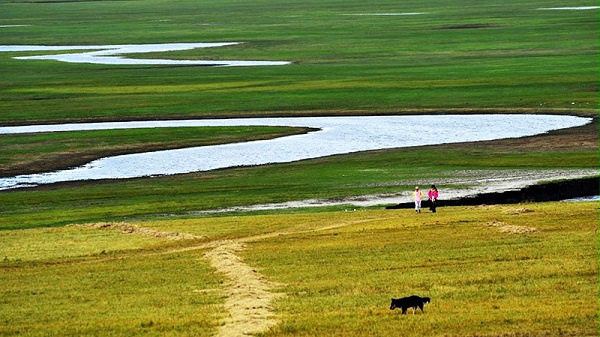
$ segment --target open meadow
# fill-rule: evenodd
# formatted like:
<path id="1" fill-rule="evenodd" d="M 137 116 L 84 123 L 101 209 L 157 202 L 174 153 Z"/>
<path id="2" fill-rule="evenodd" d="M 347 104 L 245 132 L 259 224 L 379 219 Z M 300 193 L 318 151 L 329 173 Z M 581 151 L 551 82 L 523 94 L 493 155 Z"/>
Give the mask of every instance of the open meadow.
<path id="1" fill-rule="evenodd" d="M 130 1 L 64 0 L 0 0 L 0 126 L 81 122 L 279 116 L 412 115 L 512 113 L 563 114 L 593 118 L 588 125 L 522 138 L 369 151 L 286 163 L 133 179 L 70 182 L 0 191 L 0 336 L 373 336 L 396 335 L 451 336 L 598 336 L 599 322 L 598 202 L 557 202 L 441 208 L 435 213 L 367 207 L 338 206 L 240 212 L 210 212 L 233 207 L 316 199 L 335 200 L 413 190 L 414 186 L 438 183 L 439 190 L 465 188 L 462 177 L 482 182 L 515 172 L 574 172 L 599 169 L 599 11 L 597 3 L 582 1 L 557 3 L 539 0 L 478 1 L 414 0 L 401 1 L 159 0 Z M 312 131 L 306 128 L 260 126 L 119 130 L 0 135 L 0 176 L 5 177 L 69 168 L 104 156 L 271 138 Z M 122 55 L 134 59 L 286 61 L 287 65 L 238 67 L 90 64 L 18 58 L 65 53 L 74 51 L 6 51 L 2 46 L 87 46 L 173 43 L 223 43 L 240 42 L 220 47 Z M 415 294 L 432 298 L 421 313 L 389 311 L 390 299 Z"/>
<path id="2" fill-rule="evenodd" d="M 598 202 L 581 202 L 443 208 L 437 213 L 416 214 L 410 210 L 343 210 L 263 215 L 242 214 L 215 218 L 176 218 L 114 223 L 96 223 L 0 232 L 3 244 L 1 335 L 177 336 L 238 336 L 267 329 L 260 336 L 381 336 L 386 334 L 436 336 L 595 336 L 598 329 Z M 401 315 L 399 310 L 389 311 L 390 299 L 415 294 L 432 298 L 421 313 Z"/>

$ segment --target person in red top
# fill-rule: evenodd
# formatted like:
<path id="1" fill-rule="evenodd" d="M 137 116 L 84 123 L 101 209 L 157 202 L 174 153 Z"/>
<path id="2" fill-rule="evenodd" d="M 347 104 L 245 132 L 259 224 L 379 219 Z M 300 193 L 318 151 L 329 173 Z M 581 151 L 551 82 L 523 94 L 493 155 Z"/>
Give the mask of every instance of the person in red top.
<path id="1" fill-rule="evenodd" d="M 437 205 L 436 205 L 439 193 L 435 185 L 432 184 L 431 187 L 428 192 L 428 197 L 430 201 L 430 208 L 429 208 L 431 212 L 435 213 Z"/>

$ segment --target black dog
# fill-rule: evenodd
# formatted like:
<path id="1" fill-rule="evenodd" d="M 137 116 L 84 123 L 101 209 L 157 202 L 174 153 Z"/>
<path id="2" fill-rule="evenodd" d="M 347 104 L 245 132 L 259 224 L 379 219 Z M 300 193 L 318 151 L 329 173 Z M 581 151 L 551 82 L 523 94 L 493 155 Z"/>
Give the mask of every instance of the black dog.
<path id="1" fill-rule="evenodd" d="M 396 299 L 392 298 L 391 303 L 390 310 L 394 310 L 396 308 L 402 308 L 402 314 L 406 314 L 407 308 L 413 308 L 413 315 L 418 307 L 424 314 L 423 307 L 425 303 L 430 303 L 430 297 L 421 297 L 414 295 L 412 296 Z"/>

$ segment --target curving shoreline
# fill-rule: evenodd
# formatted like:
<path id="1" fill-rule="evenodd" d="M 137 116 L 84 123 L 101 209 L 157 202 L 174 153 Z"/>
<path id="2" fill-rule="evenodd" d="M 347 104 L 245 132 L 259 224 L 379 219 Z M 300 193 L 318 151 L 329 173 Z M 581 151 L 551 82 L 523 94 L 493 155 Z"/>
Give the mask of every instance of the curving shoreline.
<path id="1" fill-rule="evenodd" d="M 59 54 L 14 57 L 15 59 L 24 60 L 52 60 L 70 63 L 84 63 L 108 65 L 162 65 L 185 66 L 216 66 L 223 67 L 256 66 L 278 66 L 291 64 L 291 62 L 285 61 L 253 61 L 231 60 L 182 60 L 160 59 L 141 59 L 129 58 L 121 56 L 127 54 L 161 52 L 187 50 L 201 48 L 211 48 L 238 45 L 242 42 L 220 42 L 218 43 L 181 43 L 147 44 L 114 45 L 66 46 L 15 45 L 0 45 L 0 52 L 24 52 L 47 51 L 67 51 L 67 53 Z M 84 52 L 73 52 L 76 50 L 84 50 Z"/>
<path id="2" fill-rule="evenodd" d="M 505 171 L 465 172 L 465 177 L 459 177 L 436 182 L 440 192 L 439 206 L 474 205 L 508 203 L 517 203 L 536 200 L 530 195 L 532 190 L 535 194 L 543 193 L 547 196 L 536 196 L 537 201 L 558 201 L 570 198 L 592 196 L 598 195 L 598 170 L 503 170 Z M 364 207 L 382 206 L 389 209 L 400 209 L 415 208 L 411 198 L 412 191 L 404 191 L 396 193 L 360 196 L 332 199 L 314 199 L 275 203 L 232 207 L 188 212 L 192 214 L 258 211 L 297 208 L 324 207 L 333 206 Z M 454 184 L 468 185 L 468 188 L 447 188 L 443 185 Z M 427 186 L 427 182 L 421 181 L 407 181 L 406 184 Z"/>
<path id="3" fill-rule="evenodd" d="M 341 154 L 382 149 L 523 137 L 545 133 L 550 131 L 589 124 L 592 118 L 558 115 L 529 115 L 495 114 L 491 115 L 384 116 L 320 117 L 220 119 L 200 120 L 109 123 L 87 123 L 56 125 L 41 125 L 17 127 L 0 127 L 0 133 L 39 132 L 149 127 L 206 126 L 241 126 L 256 125 L 312 127 L 321 131 L 267 140 L 131 154 L 103 158 L 74 169 L 4 178 L 0 178 L 0 189 L 8 189 L 69 181 L 111 179 L 120 179 L 177 174 L 204 171 L 237 166 L 252 166 L 276 163 L 283 163 Z"/>

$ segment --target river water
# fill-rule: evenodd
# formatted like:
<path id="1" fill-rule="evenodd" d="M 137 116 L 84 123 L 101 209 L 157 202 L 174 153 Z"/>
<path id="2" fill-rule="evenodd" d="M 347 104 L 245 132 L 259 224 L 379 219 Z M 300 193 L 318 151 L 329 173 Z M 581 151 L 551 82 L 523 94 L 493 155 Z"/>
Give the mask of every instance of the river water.
<path id="1" fill-rule="evenodd" d="M 292 63 L 287 61 L 233 60 L 185 60 L 128 58 L 120 55 L 127 55 L 131 54 L 188 50 L 200 48 L 211 48 L 232 46 L 242 44 L 239 42 L 221 42 L 217 43 L 175 43 L 153 44 L 110 45 L 70 46 L 50 46 L 28 45 L 0 45 L 0 52 L 54 52 L 48 55 L 25 56 L 15 57 L 15 59 L 26 60 L 52 60 L 70 63 L 83 63 L 113 65 L 162 65 L 185 66 L 216 66 L 225 67 L 252 66 L 273 66 L 288 65 Z M 56 54 L 57 51 L 67 51 L 63 54 Z"/>
<path id="2" fill-rule="evenodd" d="M 448 143 L 478 141 L 528 136 L 563 128 L 580 126 L 590 122 L 591 118 L 557 115 L 531 115 L 497 114 L 493 115 L 457 115 L 314 117 L 223 119 L 70 124 L 9 127 L 0 127 L 0 134 L 86 130 L 140 128 L 155 128 L 158 133 L 162 127 L 199 126 L 287 126 L 319 128 L 307 134 L 283 137 L 275 139 L 124 155 L 102 158 L 76 168 L 43 173 L 0 178 L 0 190 L 60 182 L 82 180 L 115 179 L 179 174 L 231 167 L 290 162 L 326 156 L 373 150 Z"/>

